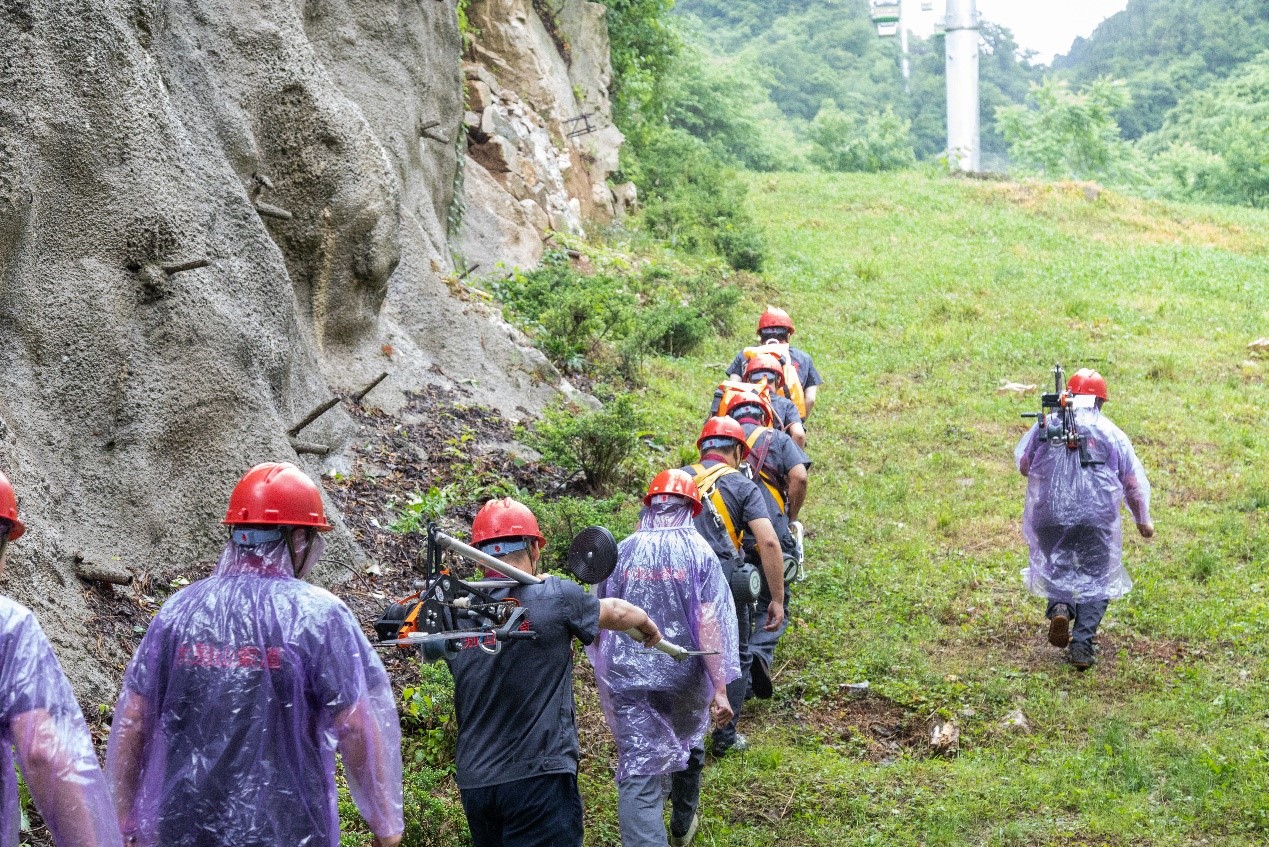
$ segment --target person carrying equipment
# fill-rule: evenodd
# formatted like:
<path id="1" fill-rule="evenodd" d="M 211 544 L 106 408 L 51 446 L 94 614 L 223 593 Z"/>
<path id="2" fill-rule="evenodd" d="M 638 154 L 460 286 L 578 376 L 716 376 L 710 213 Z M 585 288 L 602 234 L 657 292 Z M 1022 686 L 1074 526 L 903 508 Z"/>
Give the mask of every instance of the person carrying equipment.
<path id="1" fill-rule="evenodd" d="M 700 463 L 681 468 L 691 476 L 699 491 L 704 508 L 694 521 L 697 530 L 718 557 L 725 576 L 733 587 L 737 616 L 739 668 L 740 676 L 728 684 L 728 699 L 735 716 L 723 726 L 715 729 L 712 735 L 712 748 L 715 756 L 725 755 L 730 749 L 745 750 L 749 744 L 736 728 L 748 684 L 749 667 L 752 661 L 749 645 L 753 616 L 752 605 L 760 593 L 752 583 L 742 576 L 753 568 L 744 562 L 745 539 L 751 536 L 766 583 L 776 587 L 765 610 L 767 631 L 778 631 L 784 620 L 783 564 L 780 544 L 773 527 L 771 514 L 759 486 L 738 470 L 741 461 L 749 452 L 742 426 L 730 417 L 713 417 L 707 421 L 697 442 L 701 457 Z"/>
<path id="2" fill-rule="evenodd" d="M 740 676 L 735 605 L 717 558 L 691 522 L 703 510 L 698 490 L 688 473 L 675 469 L 661 472 L 649 486 L 635 533 L 619 544 L 616 569 L 597 589 L 598 598 L 621 598 L 646 610 L 669 640 L 709 654 L 677 663 L 613 632 L 604 632 L 586 649 L 595 668 L 601 704 L 618 747 L 618 816 L 623 847 L 664 847 L 668 843 L 663 811 L 667 790 L 672 804 L 669 832 L 669 847 L 686 847 L 695 836 L 704 754 L 703 744 L 711 713 L 719 726 L 733 718 L 726 684 Z"/>
<path id="3" fill-rule="evenodd" d="M 513 598 L 526 610 L 524 628 L 537 634 L 533 639 L 502 641 L 496 654 L 468 648 L 443 656 L 454 678 L 457 725 L 456 779 L 475 847 L 581 847 L 583 838 L 583 808 L 577 781 L 579 749 L 573 690 L 573 639 L 591 645 L 601 629 L 623 631 L 636 628 L 648 648 L 662 640 L 660 631 L 643 610 L 616 597 L 596 598 L 577 584 L 548 574 L 540 584 L 489 589 L 498 600 Z M 472 546 L 527 574 L 535 574 L 546 541 L 531 510 L 511 498 L 486 502 L 472 523 Z"/>
<path id="4" fill-rule="evenodd" d="M 799 447 L 805 449 L 806 435 L 799 410 L 792 400 L 779 392 L 783 384 L 783 369 L 777 357 L 763 353 L 746 361 L 743 383 L 728 381 L 718 385 L 710 411 L 710 416 L 716 416 L 724 398 L 729 392 L 751 390 L 757 387 L 760 392 L 765 394 L 772 406 L 774 417 L 773 426 L 789 435 Z"/>
<path id="5" fill-rule="evenodd" d="M 1022 571 L 1025 586 L 1035 595 L 1048 599 L 1049 643 L 1058 648 L 1069 646 L 1068 659 L 1076 669 L 1085 670 L 1095 663 L 1093 640 L 1110 600 L 1124 596 L 1133 584 L 1122 562 L 1121 503 L 1127 503 L 1142 537 L 1152 538 L 1155 530 L 1149 514 L 1150 484 L 1127 436 L 1100 412 L 1108 396 L 1105 379 L 1095 371 L 1083 368 L 1071 377 L 1064 392 L 1045 398 L 1045 412 L 1018 444 L 1014 454 L 1020 472 L 1028 479 L 1022 531 L 1030 546 L 1030 566 Z M 1060 389 L 1060 366 L 1054 369 Z"/>
<path id="6" fill-rule="evenodd" d="M 57 847 L 119 847 L 122 843 L 109 792 L 94 750 L 91 735 L 70 686 L 36 618 L 28 608 L 7 597 L 0 597 L 0 722 L 0 847 L 15 847 L 19 844 L 20 814 L 17 771 L 14 766 L 15 757 L 31 797 Z M 7 560 L 8 547 L 25 533 L 13 487 L 6 475 L 0 472 L 0 574 Z"/>
<path id="7" fill-rule="evenodd" d="M 232 491 L 225 520 L 231 535 L 211 577 L 195 582 L 170 598 L 152 621 L 126 673 L 109 740 L 106 766 L 122 831 L 129 843 L 167 847 L 276 847 L 281 844 L 338 847 L 340 841 L 334 754 L 340 752 L 350 794 L 373 834 L 374 847 L 395 847 L 403 833 L 400 732 L 392 687 L 383 666 L 350 610 L 329 592 L 303 581 L 325 548 L 318 533 L 329 531 L 319 488 L 291 463 L 266 463 L 250 468 Z"/>
<path id="8" fill-rule="evenodd" d="M 755 696 L 765 699 L 773 694 L 770 670 L 776 646 L 786 627 L 789 596 L 788 584 L 795 579 L 798 565 L 798 546 L 789 525 L 797 520 L 806 495 L 810 460 L 787 434 L 771 428 L 771 408 L 757 395 L 734 394 L 721 411 L 742 425 L 749 451 L 744 464 L 747 475 L 757 482 L 766 501 L 776 535 L 780 543 L 784 565 L 781 574 L 783 585 L 783 612 L 780 625 L 774 629 L 767 627 L 767 612 L 760 613 L 756 631 L 750 641 L 752 690 Z M 764 580 L 762 593 L 759 598 L 759 609 L 770 609 L 770 584 Z"/>
<path id="9" fill-rule="evenodd" d="M 779 392 L 794 403 L 799 410 L 802 422 L 809 417 L 817 400 L 818 388 L 822 381 L 811 356 L 804 351 L 790 345 L 790 339 L 794 331 L 794 326 L 788 312 L 769 305 L 758 321 L 759 345 L 746 348 L 739 353 L 728 367 L 725 373 L 740 378 L 744 373 L 748 360 L 760 355 L 773 355 L 781 365 L 783 378 Z"/>

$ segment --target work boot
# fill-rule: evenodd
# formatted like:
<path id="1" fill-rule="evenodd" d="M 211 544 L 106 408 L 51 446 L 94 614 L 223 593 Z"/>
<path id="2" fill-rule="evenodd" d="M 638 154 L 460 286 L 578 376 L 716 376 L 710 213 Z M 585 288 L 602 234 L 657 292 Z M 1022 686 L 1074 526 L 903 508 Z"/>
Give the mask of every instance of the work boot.
<path id="1" fill-rule="evenodd" d="M 751 668 L 751 686 L 753 694 L 759 699 L 771 699 L 773 692 L 773 682 L 770 674 L 770 670 L 766 660 L 759 656 L 755 656 Z"/>
<path id="2" fill-rule="evenodd" d="M 722 758 L 730 752 L 744 752 L 749 749 L 749 743 L 744 735 L 736 733 L 733 740 L 729 743 L 724 742 L 718 739 L 714 739 L 712 752 L 715 758 Z"/>
<path id="3" fill-rule="evenodd" d="M 1048 640 L 1051 645 L 1058 648 L 1067 647 L 1070 642 L 1070 622 L 1073 615 L 1072 609 L 1064 604 L 1058 604 L 1054 608 L 1050 621 Z"/>
<path id="4" fill-rule="evenodd" d="M 688 829 L 686 833 L 682 835 L 675 835 L 671 832 L 669 840 L 670 847 L 689 847 L 693 840 L 698 828 L 699 820 L 698 814 L 693 816 Z"/>
<path id="5" fill-rule="evenodd" d="M 1069 662 L 1078 670 L 1083 672 L 1095 664 L 1093 645 L 1091 641 L 1075 641 L 1070 644 L 1069 653 Z"/>

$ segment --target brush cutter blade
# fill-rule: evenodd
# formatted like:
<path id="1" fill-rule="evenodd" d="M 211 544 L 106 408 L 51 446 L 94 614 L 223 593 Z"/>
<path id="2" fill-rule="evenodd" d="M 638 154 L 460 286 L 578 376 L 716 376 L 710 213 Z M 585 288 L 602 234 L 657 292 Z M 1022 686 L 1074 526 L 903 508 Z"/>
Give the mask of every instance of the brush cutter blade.
<path id="1" fill-rule="evenodd" d="M 570 571 L 583 584 L 597 584 L 605 580 L 613 571 L 617 562 L 617 544 L 611 532 L 604 527 L 592 526 L 581 531 L 572 541 L 567 554 L 567 564 Z"/>

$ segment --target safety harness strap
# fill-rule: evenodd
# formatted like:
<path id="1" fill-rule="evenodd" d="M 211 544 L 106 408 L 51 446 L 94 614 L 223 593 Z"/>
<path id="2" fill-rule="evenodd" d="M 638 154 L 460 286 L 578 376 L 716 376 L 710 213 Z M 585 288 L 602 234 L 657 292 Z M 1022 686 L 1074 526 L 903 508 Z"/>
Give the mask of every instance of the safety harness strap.
<path id="1" fill-rule="evenodd" d="M 718 480 L 727 475 L 739 472 L 725 463 L 721 463 L 708 470 L 703 464 L 692 464 L 693 479 L 699 491 L 705 496 L 705 501 L 709 503 L 711 510 L 723 526 L 736 550 L 740 551 L 743 545 L 744 533 L 743 529 L 738 528 L 717 485 Z"/>
<path id="2" fill-rule="evenodd" d="M 764 433 L 774 431 L 767 427 L 755 427 L 748 437 L 747 442 L 750 449 L 750 455 L 749 466 L 758 476 L 763 485 L 768 489 L 782 514 L 786 513 L 785 496 L 773 478 L 765 469 L 765 461 L 770 448 L 771 442 L 769 438 L 764 448 L 759 452 L 757 448 L 758 442 Z M 756 464 L 753 460 L 756 454 L 757 458 Z"/>

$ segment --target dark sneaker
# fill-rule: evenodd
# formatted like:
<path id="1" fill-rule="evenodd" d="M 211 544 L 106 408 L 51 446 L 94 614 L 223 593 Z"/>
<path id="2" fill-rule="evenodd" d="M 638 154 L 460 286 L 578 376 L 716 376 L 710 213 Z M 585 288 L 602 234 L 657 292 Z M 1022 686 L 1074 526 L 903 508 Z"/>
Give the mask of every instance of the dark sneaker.
<path id="1" fill-rule="evenodd" d="M 698 816 L 694 815 L 686 833 L 682 835 L 675 835 L 671 832 L 669 840 L 670 847 L 690 847 L 698 828 L 699 822 Z"/>
<path id="2" fill-rule="evenodd" d="M 744 752 L 749 749 L 749 743 L 744 735 L 736 733 L 733 740 L 729 743 L 723 742 L 716 738 L 713 742 L 713 748 L 712 752 L 715 758 L 722 758 L 730 752 Z"/>
<path id="3" fill-rule="evenodd" d="M 1050 620 L 1048 640 L 1052 646 L 1060 648 L 1067 647 L 1070 642 L 1070 622 L 1072 615 L 1072 610 L 1067 605 L 1057 605 Z"/>
<path id="4" fill-rule="evenodd" d="M 1084 671 L 1091 667 L 1095 664 L 1094 652 L 1092 643 L 1087 641 L 1077 641 L 1071 643 L 1069 650 L 1069 661 L 1077 670 Z"/>
<path id="5" fill-rule="evenodd" d="M 773 684 L 770 674 L 769 666 L 763 658 L 755 656 L 751 668 L 751 685 L 754 696 L 761 699 L 771 699 L 773 692 Z"/>

